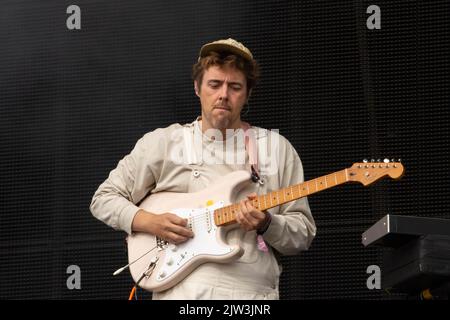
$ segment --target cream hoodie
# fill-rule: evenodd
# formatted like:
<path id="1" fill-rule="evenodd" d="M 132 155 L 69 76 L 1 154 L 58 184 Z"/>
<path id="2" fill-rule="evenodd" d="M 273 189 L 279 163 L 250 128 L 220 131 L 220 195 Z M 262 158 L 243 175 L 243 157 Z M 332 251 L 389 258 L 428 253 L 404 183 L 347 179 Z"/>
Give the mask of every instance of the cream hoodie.
<path id="1" fill-rule="evenodd" d="M 211 139 L 201 131 L 200 117 L 193 122 L 185 125 L 176 124 L 147 133 L 137 143 L 133 150 L 121 160 L 94 194 L 90 207 L 92 214 L 97 218 L 113 228 L 131 233 L 132 220 L 139 209 L 138 204 L 149 194 L 163 191 L 180 192 L 195 192 L 206 188 L 226 174 L 236 170 L 249 170 L 248 157 L 243 143 L 236 143 L 235 136 L 227 137 L 225 147 L 235 146 L 231 150 L 244 157 L 228 157 L 223 141 Z M 153 294 L 153 299 L 279 299 L 278 286 L 281 269 L 277 261 L 276 255 L 293 255 L 308 249 L 316 233 L 316 227 L 306 197 L 268 210 L 272 215 L 272 222 L 263 236 L 269 248 L 269 252 L 260 251 L 257 247 L 255 231 L 246 232 L 239 227 L 228 232 L 227 239 L 229 243 L 239 243 L 245 250 L 244 255 L 235 262 L 227 264 L 206 263 L 200 266 L 177 285 L 166 291 Z M 275 132 L 251 126 L 256 135 L 260 168 L 260 175 L 264 183 L 251 183 L 235 197 L 238 202 L 252 192 L 263 194 L 304 181 L 302 163 L 295 149 L 284 137 Z"/>

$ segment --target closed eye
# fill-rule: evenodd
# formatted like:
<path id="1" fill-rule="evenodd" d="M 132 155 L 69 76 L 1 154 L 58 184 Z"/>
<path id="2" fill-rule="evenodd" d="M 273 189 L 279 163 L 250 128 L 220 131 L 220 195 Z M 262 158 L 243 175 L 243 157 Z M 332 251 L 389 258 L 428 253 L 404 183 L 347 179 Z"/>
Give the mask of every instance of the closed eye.
<path id="1" fill-rule="evenodd" d="M 212 88 L 219 88 L 221 84 L 220 82 L 215 80 L 210 80 L 212 81 L 208 81 L 208 85 Z"/>

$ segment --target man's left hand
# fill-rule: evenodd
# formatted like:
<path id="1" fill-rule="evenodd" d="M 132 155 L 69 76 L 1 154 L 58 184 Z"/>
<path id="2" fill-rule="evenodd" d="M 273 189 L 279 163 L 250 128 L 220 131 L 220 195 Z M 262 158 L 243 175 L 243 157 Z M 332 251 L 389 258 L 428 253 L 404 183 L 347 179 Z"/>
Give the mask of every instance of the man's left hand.
<path id="1" fill-rule="evenodd" d="M 264 212 L 258 210 L 252 205 L 252 201 L 257 198 L 256 192 L 251 194 L 247 196 L 247 199 L 240 200 L 240 212 L 237 213 L 236 218 L 237 222 L 241 225 L 241 227 L 247 231 L 257 230 L 263 227 L 267 221 L 268 217 Z"/>

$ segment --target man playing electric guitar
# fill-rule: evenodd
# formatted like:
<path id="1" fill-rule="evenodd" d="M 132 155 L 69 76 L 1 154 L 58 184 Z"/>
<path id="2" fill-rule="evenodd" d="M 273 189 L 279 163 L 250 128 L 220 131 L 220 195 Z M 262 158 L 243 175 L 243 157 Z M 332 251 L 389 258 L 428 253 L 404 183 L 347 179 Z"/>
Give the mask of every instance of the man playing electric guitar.
<path id="1" fill-rule="evenodd" d="M 198 61 L 193 67 L 194 88 L 201 105 L 201 116 L 191 123 L 183 125 L 176 124 L 147 133 L 137 143 L 131 153 L 124 157 L 94 194 L 90 208 L 94 216 L 114 228 L 129 233 L 129 247 L 137 246 L 133 239 L 142 238 L 139 251 L 130 254 L 130 268 L 137 283 L 153 292 L 153 299 L 279 299 L 278 285 L 281 269 L 277 260 L 278 255 L 293 255 L 308 249 L 316 233 L 316 228 L 306 197 L 273 207 L 269 204 L 283 202 L 279 197 L 271 199 L 263 198 L 265 204 L 258 205 L 257 196 L 304 182 L 302 162 L 295 149 L 284 137 L 275 132 L 248 125 L 241 120 L 241 114 L 258 79 L 258 66 L 251 52 L 240 43 L 231 38 L 207 44 L 201 48 Z M 238 205 L 220 213 L 220 208 L 231 203 Z M 154 254 L 151 259 L 145 253 L 150 251 Z M 237 223 L 235 228 L 228 220 Z M 289 197 L 289 191 L 282 196 Z M 257 208 L 271 208 L 262 211 Z"/>

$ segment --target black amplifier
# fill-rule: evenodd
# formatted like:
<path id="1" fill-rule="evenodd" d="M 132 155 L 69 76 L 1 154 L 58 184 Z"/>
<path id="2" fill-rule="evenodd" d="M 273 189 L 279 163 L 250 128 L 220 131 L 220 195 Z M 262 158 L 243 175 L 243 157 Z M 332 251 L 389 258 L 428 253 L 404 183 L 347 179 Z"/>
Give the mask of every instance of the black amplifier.
<path id="1" fill-rule="evenodd" d="M 383 253 L 383 263 L 381 271 L 382 288 L 396 292 L 402 292 L 412 294 L 416 294 L 437 288 L 449 288 L 450 278 L 450 220 L 446 219 L 395 215 L 386 215 L 362 234 L 362 242 L 365 247 L 370 245 L 386 247 Z"/>

